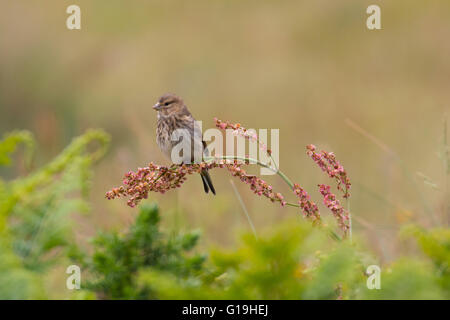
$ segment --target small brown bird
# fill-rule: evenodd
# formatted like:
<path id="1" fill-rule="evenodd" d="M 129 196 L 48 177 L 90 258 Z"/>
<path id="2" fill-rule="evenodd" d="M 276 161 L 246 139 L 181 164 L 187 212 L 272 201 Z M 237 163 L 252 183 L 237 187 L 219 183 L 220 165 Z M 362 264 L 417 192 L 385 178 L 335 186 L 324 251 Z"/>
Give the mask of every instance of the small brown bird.
<path id="1" fill-rule="evenodd" d="M 157 118 L 157 128 L 156 132 L 157 136 L 156 140 L 161 151 L 175 163 L 192 164 L 195 160 L 200 161 L 203 159 L 202 155 L 209 156 L 206 144 L 203 140 L 200 126 L 195 120 L 181 98 L 173 94 L 163 94 L 153 108 L 158 111 Z M 202 179 L 204 190 L 207 194 L 210 190 L 215 195 L 216 193 L 207 169 L 203 169 L 200 174 Z"/>

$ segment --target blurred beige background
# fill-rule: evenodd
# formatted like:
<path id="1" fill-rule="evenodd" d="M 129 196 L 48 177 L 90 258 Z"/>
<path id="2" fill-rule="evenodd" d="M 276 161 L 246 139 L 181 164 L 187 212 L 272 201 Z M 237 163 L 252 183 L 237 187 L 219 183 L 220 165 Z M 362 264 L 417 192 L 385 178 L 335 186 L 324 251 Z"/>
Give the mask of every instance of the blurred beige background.
<path id="1" fill-rule="evenodd" d="M 316 202 L 322 203 L 316 184 L 330 182 L 305 154 L 305 145 L 312 143 L 335 153 L 348 172 L 353 184 L 351 203 L 355 233 L 366 239 L 387 260 L 400 249 L 392 241 L 399 226 L 412 220 L 427 226 L 445 221 L 445 172 L 438 154 L 443 146 L 443 119 L 450 102 L 450 1 L 367 1 L 363 0 L 269 1 L 215 0 L 189 1 L 44 1 L 16 0 L 2 2 L 0 13 L 0 135 L 15 128 L 32 130 L 39 142 L 38 165 L 53 157 L 73 138 L 88 128 L 103 128 L 112 135 L 112 147 L 106 159 L 97 166 L 92 192 L 93 208 L 91 216 L 79 218 L 78 234 L 80 238 L 88 238 L 99 228 L 125 228 L 137 213 L 122 200 L 106 201 L 103 193 L 121 183 L 123 174 L 151 161 L 165 162 L 155 143 L 156 113 L 150 108 L 160 95 L 169 91 L 182 96 L 196 118 L 203 121 L 204 127 L 213 126 L 213 117 L 241 123 L 249 128 L 280 128 L 280 168 L 310 192 Z M 218 195 L 214 197 L 203 193 L 200 178 L 191 177 L 183 188 L 164 196 L 152 195 L 162 208 L 164 223 L 168 228 L 200 228 L 204 234 L 202 245 L 231 244 L 238 230 L 249 228 L 225 171 L 216 170 L 211 173 Z M 258 230 L 299 212 L 293 208 L 283 208 L 254 196 L 246 186 L 236 183 Z M 366 9 L 371 3 L 380 5 L 382 12 L 382 31 L 369 31 L 366 27 Z M 69 31 L 66 27 L 66 7 L 71 4 L 80 5 L 82 14 L 82 30 Z M 268 177 L 275 188 L 294 201 L 286 186 L 276 177 Z M 440 189 L 429 188 L 416 172 L 427 175 Z M 331 216 L 322 206 L 323 216 Z"/>

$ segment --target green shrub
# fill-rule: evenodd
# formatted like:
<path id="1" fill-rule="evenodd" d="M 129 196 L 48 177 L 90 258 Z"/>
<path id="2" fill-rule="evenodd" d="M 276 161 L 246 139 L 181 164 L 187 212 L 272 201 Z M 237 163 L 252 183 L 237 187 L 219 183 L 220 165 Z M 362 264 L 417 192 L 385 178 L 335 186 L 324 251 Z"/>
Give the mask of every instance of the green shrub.
<path id="1" fill-rule="evenodd" d="M 139 281 L 142 285 L 151 284 L 161 299 L 333 299 L 350 296 L 352 291 L 359 281 L 364 279 L 363 270 L 357 262 L 355 249 L 344 243 L 337 242 L 329 238 L 326 232 L 313 228 L 307 223 L 296 222 L 280 225 L 258 239 L 251 234 L 245 235 L 242 239 L 242 243 L 237 250 L 230 251 L 215 249 L 211 251 L 211 261 L 202 277 L 191 277 L 187 279 L 180 279 L 163 271 L 143 270 L 140 274 Z"/>
<path id="2" fill-rule="evenodd" d="M 0 179 L 0 299 L 12 299 L 47 298 L 44 288 L 42 275 L 61 258 L 65 255 L 64 251 L 72 240 L 71 231 L 71 224 L 67 214 L 74 212 L 86 212 L 89 207 L 85 197 L 88 192 L 92 164 L 104 154 L 110 138 L 102 131 L 89 131 L 84 135 L 77 138 L 59 155 L 51 162 L 25 176 L 8 181 Z M 0 143 L 0 165 L 9 165 L 11 161 L 10 155 L 15 151 L 20 142 L 25 144 L 27 161 L 31 159 L 34 142 L 32 135 L 24 130 L 6 135 Z M 93 142 L 100 142 L 100 148 L 94 153 L 88 152 L 88 146 Z"/>
<path id="3" fill-rule="evenodd" d="M 327 237 L 323 231 L 311 227 L 307 224 L 296 221 L 286 225 L 278 226 L 258 239 L 249 234 L 244 236 L 241 245 L 237 250 L 229 251 L 214 249 L 211 253 L 211 258 L 202 277 L 179 278 L 164 271 L 149 269 L 141 271 L 139 279 L 140 286 L 151 285 L 158 297 L 162 299 L 449 299 L 448 283 L 449 278 L 446 260 L 449 252 L 448 233 L 441 230 L 421 231 L 416 236 L 430 259 L 403 258 L 388 265 L 381 266 L 381 289 L 368 289 L 366 285 L 367 279 L 366 270 L 369 265 L 377 264 L 373 258 L 357 246 L 346 241 L 337 242 Z"/>
<path id="4" fill-rule="evenodd" d="M 423 299 L 445 299 L 445 293 L 438 284 L 431 264 L 410 258 L 402 258 L 390 265 L 386 270 L 381 272 L 381 290 L 371 290 L 365 289 L 363 297 L 366 299 L 410 300 Z"/>
<path id="5" fill-rule="evenodd" d="M 205 257 L 198 254 L 186 255 L 197 243 L 200 234 L 193 232 L 184 234 L 166 235 L 159 230 L 159 213 L 156 205 L 145 205 L 140 207 L 139 216 L 126 234 L 120 235 L 116 232 L 101 233 L 91 241 L 95 252 L 90 256 L 76 249 L 72 254 L 73 259 L 82 266 L 82 270 L 86 271 L 87 281 L 83 282 L 82 288 L 95 292 L 98 298 L 107 299 L 132 299 L 157 298 L 153 291 L 152 285 L 140 286 L 137 281 L 136 275 L 140 269 L 150 267 L 155 270 L 162 270 L 179 278 L 192 277 L 201 271 Z"/>

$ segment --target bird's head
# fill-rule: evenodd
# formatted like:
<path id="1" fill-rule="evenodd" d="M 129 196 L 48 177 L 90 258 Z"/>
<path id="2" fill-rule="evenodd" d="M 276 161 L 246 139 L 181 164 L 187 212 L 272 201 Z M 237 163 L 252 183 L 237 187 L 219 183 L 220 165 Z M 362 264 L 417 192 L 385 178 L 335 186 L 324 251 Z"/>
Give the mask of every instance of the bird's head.
<path id="1" fill-rule="evenodd" d="M 184 108 L 184 104 L 183 100 L 179 97 L 173 94 L 169 93 L 167 93 L 160 97 L 160 98 L 157 103 L 153 106 L 153 109 L 164 114 L 169 114 L 180 111 L 180 110 Z"/>

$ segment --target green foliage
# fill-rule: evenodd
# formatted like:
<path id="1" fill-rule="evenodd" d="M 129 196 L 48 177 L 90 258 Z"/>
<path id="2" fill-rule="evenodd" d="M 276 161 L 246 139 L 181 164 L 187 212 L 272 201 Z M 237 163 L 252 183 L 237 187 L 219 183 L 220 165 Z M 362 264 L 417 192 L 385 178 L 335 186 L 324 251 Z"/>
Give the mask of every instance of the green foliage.
<path id="1" fill-rule="evenodd" d="M 435 267 L 443 273 L 450 274 L 450 229 L 439 228 L 430 230 L 427 231 L 416 226 L 407 226 L 403 231 L 404 236 L 411 236 L 415 238 L 420 246 L 425 255 L 427 255 L 435 265 Z"/>
<path id="2" fill-rule="evenodd" d="M 249 234 L 245 236 L 240 247 L 236 251 L 213 250 L 210 263 L 201 277 L 193 277 L 181 279 L 165 272 L 148 269 L 141 272 L 139 280 L 140 285 L 151 284 L 160 299 L 449 299 L 448 283 L 449 277 L 443 270 L 443 250 L 448 254 L 448 233 L 441 230 L 433 230 L 427 233 L 420 233 L 419 241 L 431 260 L 420 260 L 416 258 L 403 258 L 389 265 L 381 266 L 381 290 L 369 290 L 366 285 L 367 277 L 364 272 L 368 266 L 375 263 L 373 259 L 359 248 L 346 242 L 336 242 L 324 237 L 323 232 L 300 223 L 293 223 L 286 226 L 279 227 L 257 240 Z"/>
<path id="3" fill-rule="evenodd" d="M 75 212 L 86 212 L 89 207 L 84 197 L 89 189 L 91 165 L 105 153 L 110 138 L 102 131 L 92 130 L 74 140 L 64 151 L 48 164 L 23 177 L 19 177 L 11 181 L 0 180 L 0 299 L 46 298 L 42 275 L 64 255 L 64 251 L 72 240 L 71 229 L 71 223 L 68 214 Z M 33 135 L 24 131 L 8 134 L 0 143 L 0 164 L 8 164 L 12 162 L 10 156 L 20 142 L 25 143 L 31 151 L 34 144 Z M 99 143 L 100 147 L 94 152 L 89 152 L 89 146 L 93 143 Z"/>
<path id="4" fill-rule="evenodd" d="M 404 258 L 393 263 L 386 271 L 382 271 L 381 276 L 381 290 L 371 290 L 365 289 L 362 296 L 366 299 L 386 299 L 390 300 L 405 299 L 409 300 L 424 299 L 445 299 L 445 292 L 439 286 L 432 267 L 430 264 L 409 258 L 409 259 Z"/>
<path id="5" fill-rule="evenodd" d="M 27 131 L 18 131 L 6 134 L 1 142 L 0 140 L 0 166 L 11 165 L 11 160 L 10 155 L 16 150 L 17 146 L 21 143 L 25 144 L 26 148 L 27 160 L 28 164 L 31 160 L 31 158 L 34 148 L 34 140 L 31 134 Z"/>
<path id="6" fill-rule="evenodd" d="M 22 299 L 33 298 L 35 299 L 44 298 L 42 282 L 40 280 L 37 274 L 24 268 L 19 257 L 14 254 L 13 250 L 9 250 L 2 241 L 0 245 L 0 299 Z"/>
<path id="7" fill-rule="evenodd" d="M 357 262 L 355 249 L 343 243 L 336 242 L 327 237 L 325 232 L 312 228 L 308 223 L 294 223 L 286 224 L 278 227 L 258 239 L 252 235 L 248 234 L 243 237 L 241 246 L 235 251 L 229 251 L 216 249 L 211 252 L 211 263 L 202 277 L 191 277 L 187 279 L 180 279 L 163 271 L 145 270 L 140 274 L 139 282 L 143 284 L 151 284 L 160 298 L 165 299 L 335 299 L 343 295 L 349 296 L 352 289 L 360 283 L 364 283 L 363 271 Z"/>
<path id="8" fill-rule="evenodd" d="M 197 243 L 200 234 L 194 232 L 169 236 L 159 231 L 159 223 L 160 219 L 157 205 L 141 206 L 139 216 L 126 234 L 121 235 L 116 232 L 102 233 L 93 239 L 94 252 L 91 257 L 77 249 L 72 253 L 73 259 L 82 265 L 83 270 L 87 270 L 89 280 L 83 284 L 83 288 L 94 291 L 100 299 L 132 299 L 157 298 L 153 291 L 152 285 L 140 286 L 136 277 L 139 269 L 150 267 L 155 270 L 162 270 L 179 278 L 184 278 L 196 275 L 201 269 L 205 257 L 199 254 L 187 255 L 186 252 L 191 250 Z"/>
<path id="9" fill-rule="evenodd" d="M 433 265 L 432 274 L 444 293 L 445 293 L 448 300 L 450 297 L 450 228 L 438 228 L 430 230 L 425 230 L 416 226 L 407 226 L 402 232 L 405 237 L 412 237 L 416 240 L 423 252 L 430 260 Z"/>

